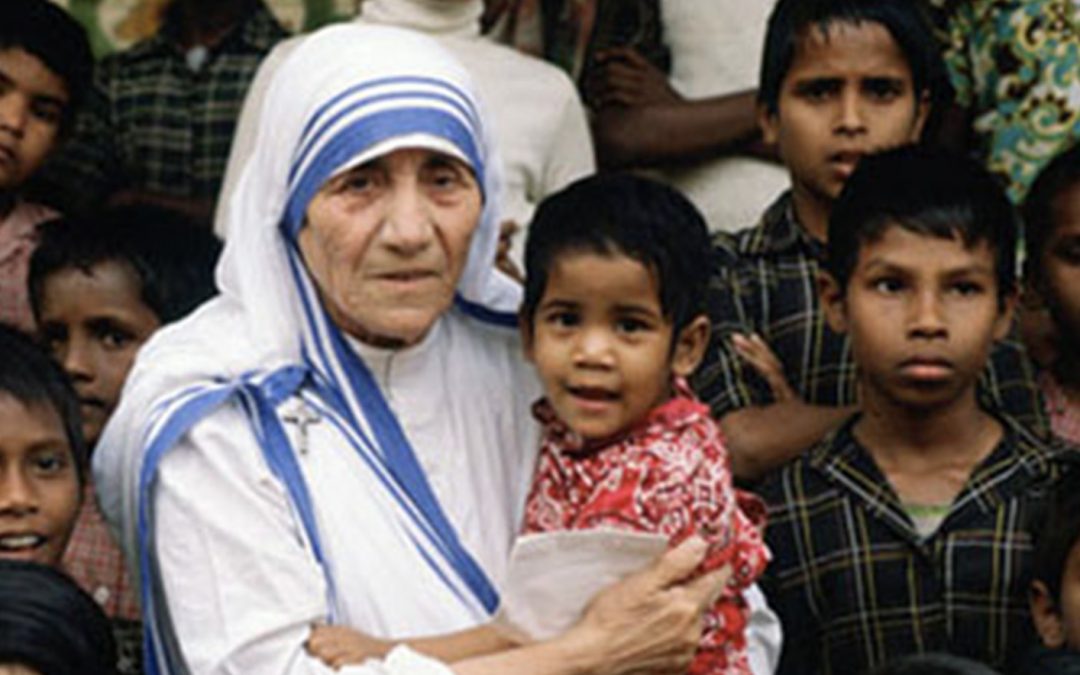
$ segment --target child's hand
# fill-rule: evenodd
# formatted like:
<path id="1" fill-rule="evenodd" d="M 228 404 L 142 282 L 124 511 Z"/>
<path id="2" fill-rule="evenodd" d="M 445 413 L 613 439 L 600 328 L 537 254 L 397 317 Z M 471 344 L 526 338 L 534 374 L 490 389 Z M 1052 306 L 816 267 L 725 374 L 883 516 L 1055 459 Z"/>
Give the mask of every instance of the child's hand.
<path id="1" fill-rule="evenodd" d="M 361 663 L 372 658 L 382 658 L 395 646 L 392 642 L 376 639 L 349 628 L 341 626 L 315 625 L 305 645 L 308 652 L 336 670 L 346 665 Z"/>
<path id="2" fill-rule="evenodd" d="M 765 379 L 769 386 L 776 402 L 786 402 L 798 398 L 796 394 L 787 381 L 784 373 L 782 364 L 765 341 L 765 340 L 755 333 L 748 335 L 732 334 L 732 344 L 737 354 L 750 365 Z"/>

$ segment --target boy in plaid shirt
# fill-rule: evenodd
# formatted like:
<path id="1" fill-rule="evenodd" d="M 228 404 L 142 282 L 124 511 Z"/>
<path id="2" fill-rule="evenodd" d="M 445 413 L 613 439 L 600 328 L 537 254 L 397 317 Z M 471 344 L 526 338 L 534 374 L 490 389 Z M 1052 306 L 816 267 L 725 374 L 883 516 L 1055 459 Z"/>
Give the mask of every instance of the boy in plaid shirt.
<path id="1" fill-rule="evenodd" d="M 1007 199 L 987 172 L 969 160 L 907 146 L 864 159 L 847 184 L 830 218 L 827 269 L 821 284 L 821 301 L 831 328 L 850 337 L 861 409 L 828 437 L 765 481 L 761 492 L 769 505 L 767 540 L 775 560 L 766 573 L 765 589 L 786 630 L 780 673 L 863 673 L 907 653 L 945 651 L 1001 667 L 1034 642 L 1026 595 L 1031 571 L 1032 529 L 1049 487 L 1058 475 L 1064 448 L 1050 445 L 1013 420 L 981 406 L 975 387 L 994 343 L 1008 333 L 1016 300 L 1014 215 Z"/>

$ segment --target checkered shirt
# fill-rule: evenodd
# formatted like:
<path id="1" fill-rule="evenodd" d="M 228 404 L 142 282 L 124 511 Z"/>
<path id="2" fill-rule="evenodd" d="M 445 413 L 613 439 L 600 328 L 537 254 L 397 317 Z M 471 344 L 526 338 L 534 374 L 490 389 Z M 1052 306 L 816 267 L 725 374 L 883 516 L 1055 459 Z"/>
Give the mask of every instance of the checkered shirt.
<path id="1" fill-rule="evenodd" d="M 117 190 L 130 189 L 154 192 L 173 197 L 211 200 L 217 197 L 244 96 L 262 58 L 287 34 L 262 2 L 256 2 L 248 18 L 208 52 L 206 61 L 197 71 L 188 66 L 184 51 L 175 43 L 175 24 L 168 19 L 162 29 L 154 36 L 124 51 L 105 57 L 96 68 L 94 86 L 77 120 L 74 137 L 45 169 L 38 194 L 53 193 L 52 202 L 74 210 L 87 210 Z"/>
<path id="2" fill-rule="evenodd" d="M 850 421 L 804 455 L 768 478 L 760 491 L 769 506 L 766 540 L 774 558 L 762 581 L 772 608 L 779 614 L 786 636 L 779 674 L 862 674 L 903 654 L 934 651 L 955 653 L 1000 667 L 1035 643 L 1027 599 L 1032 553 L 1031 526 L 1038 522 L 1047 491 L 1062 470 L 1066 449 L 1048 445 L 1020 425 L 1002 417 L 1006 435 L 996 449 L 975 469 L 937 530 L 926 538 L 919 535 L 896 494 L 867 451 L 854 440 Z"/>
<path id="3" fill-rule="evenodd" d="M 694 386 L 718 418 L 734 410 L 773 402 L 769 384 L 735 353 L 730 337 L 734 333 L 759 333 L 782 362 L 788 382 L 809 405 L 843 406 L 857 403 L 856 369 L 847 335 L 835 333 L 824 319 L 816 284 L 818 271 L 825 254 L 824 245 L 810 237 L 795 221 L 790 194 L 785 194 L 769 207 L 758 226 L 733 234 L 719 233 L 714 236 L 714 269 L 710 283 L 709 304 L 713 335 L 706 359 L 695 375 Z M 990 409 L 1008 414 L 1042 434 L 1048 430 L 1032 365 L 1018 338 L 1010 337 L 996 344 L 980 382 L 980 400 Z"/>
<path id="4" fill-rule="evenodd" d="M 55 216 L 55 212 L 41 205 L 18 201 L 8 216 L 0 219 L 0 322 L 9 324 L 26 331 L 32 331 L 35 324 L 28 296 L 27 279 L 30 258 L 37 244 L 36 225 Z"/>

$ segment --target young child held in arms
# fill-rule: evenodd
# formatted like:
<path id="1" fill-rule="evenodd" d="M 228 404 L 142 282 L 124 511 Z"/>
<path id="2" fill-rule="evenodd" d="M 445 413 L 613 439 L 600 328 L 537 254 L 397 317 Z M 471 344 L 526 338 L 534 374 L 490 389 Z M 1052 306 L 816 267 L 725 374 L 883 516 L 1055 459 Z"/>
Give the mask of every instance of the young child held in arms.
<path id="1" fill-rule="evenodd" d="M 52 211 L 41 205 L 25 201 L 20 193 L 23 187 L 70 132 L 78 105 L 90 85 L 92 58 L 85 32 L 62 8 L 47 0 L 3 0 L 0 4 L 0 322 L 10 323 L 28 331 L 34 327 L 26 292 L 26 277 L 29 258 L 35 242 L 34 226 L 54 215 Z"/>
<path id="2" fill-rule="evenodd" d="M 1080 465 L 1075 465 L 1059 481 L 1052 492 L 1045 517 L 1037 529 L 1030 598 L 1031 613 L 1042 645 L 1032 649 L 1018 665 L 1012 675 L 1051 675 L 1080 674 L 1080 469 Z"/>
<path id="3" fill-rule="evenodd" d="M 152 207 L 125 207 L 78 219 L 60 219 L 41 225 L 39 246 L 32 255 L 28 286 L 40 339 L 68 375 L 77 394 L 82 416 L 82 432 L 91 451 L 115 406 L 139 348 L 162 325 L 181 318 L 214 293 L 213 268 L 221 246 L 209 231 L 194 225 L 175 213 Z M 141 648 L 140 612 L 124 558 L 99 510 L 91 480 L 87 482 L 84 499 L 72 538 L 63 560 L 63 568 L 96 599 L 113 622 L 120 651 L 120 672 L 136 672 Z"/>
<path id="4" fill-rule="evenodd" d="M 1023 205 L 1028 257 L 1025 263 L 1026 290 L 1048 311 L 1055 329 L 1054 359 L 1048 370 L 1039 375 L 1053 433 L 1075 445 L 1080 446 L 1080 144 L 1055 158 L 1040 174 Z"/>
<path id="5" fill-rule="evenodd" d="M 64 375 L 28 337 L 11 327 L 0 325 L 0 559 L 15 559 L 58 567 L 80 508 L 87 458 L 79 423 L 78 403 Z"/>
<path id="6" fill-rule="evenodd" d="M 759 121 L 765 141 L 774 143 L 791 176 L 791 188 L 767 208 L 759 224 L 731 236 L 718 235 L 710 298 L 713 340 L 693 384 L 724 427 L 737 475 L 754 480 L 801 454 L 854 412 L 859 402 L 849 339 L 828 327 L 815 287 L 830 235 L 826 225 L 842 188 L 864 155 L 919 140 L 934 103 L 942 98 L 945 81 L 939 46 L 917 3 L 910 0 L 778 0 L 770 18 L 763 56 L 759 94 Z M 1035 427 L 1045 423 L 1032 368 L 1018 342 L 1004 341 L 993 351 L 980 392 L 982 400 Z"/>
<path id="7" fill-rule="evenodd" d="M 526 247 L 526 291 L 520 320 L 528 358 L 535 364 L 547 396 L 534 407 L 544 432 L 540 458 L 526 507 L 524 532 L 576 529 L 607 528 L 665 534 L 674 544 L 696 533 L 711 545 L 704 569 L 730 566 L 733 574 L 728 589 L 706 616 L 700 647 L 690 673 L 749 673 L 745 635 L 748 608 L 741 594 L 763 570 L 769 555 L 761 540 L 761 502 L 734 489 L 722 436 L 706 407 L 695 399 L 684 380 L 698 364 L 708 338 L 705 297 L 709 263 L 709 244 L 704 220 L 687 200 L 669 187 L 630 175 L 608 174 L 584 179 L 543 201 L 533 221 Z"/>
<path id="8" fill-rule="evenodd" d="M 769 478 L 761 491 L 770 508 L 766 540 L 775 558 L 765 576 L 766 591 L 786 630 L 780 673 L 863 673 L 907 653 L 949 652 L 1001 667 L 1034 640 L 1025 594 L 1030 577 L 1033 521 L 1059 471 L 1062 452 L 1010 418 L 986 412 L 976 396 L 976 383 L 994 343 L 1008 332 L 1016 299 L 1015 260 L 1016 224 L 1011 206 L 994 180 L 973 161 L 907 146 L 863 159 L 846 185 L 830 219 L 826 271 L 821 280 L 821 301 L 832 328 L 848 335 L 857 372 L 861 410 L 813 448 Z"/>

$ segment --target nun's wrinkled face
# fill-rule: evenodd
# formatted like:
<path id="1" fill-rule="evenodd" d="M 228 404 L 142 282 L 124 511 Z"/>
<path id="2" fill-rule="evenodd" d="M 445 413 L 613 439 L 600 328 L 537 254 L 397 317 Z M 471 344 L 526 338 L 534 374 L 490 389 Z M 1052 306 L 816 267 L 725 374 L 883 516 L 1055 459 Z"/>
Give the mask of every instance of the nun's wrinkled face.
<path id="1" fill-rule="evenodd" d="M 311 201 L 298 240 L 299 250 L 332 320 L 344 331 L 367 344 L 402 348 L 420 341 L 442 313 L 450 307 L 482 209 L 481 192 L 470 167 L 452 156 L 429 149 L 400 149 L 371 160 L 328 181 Z"/>

